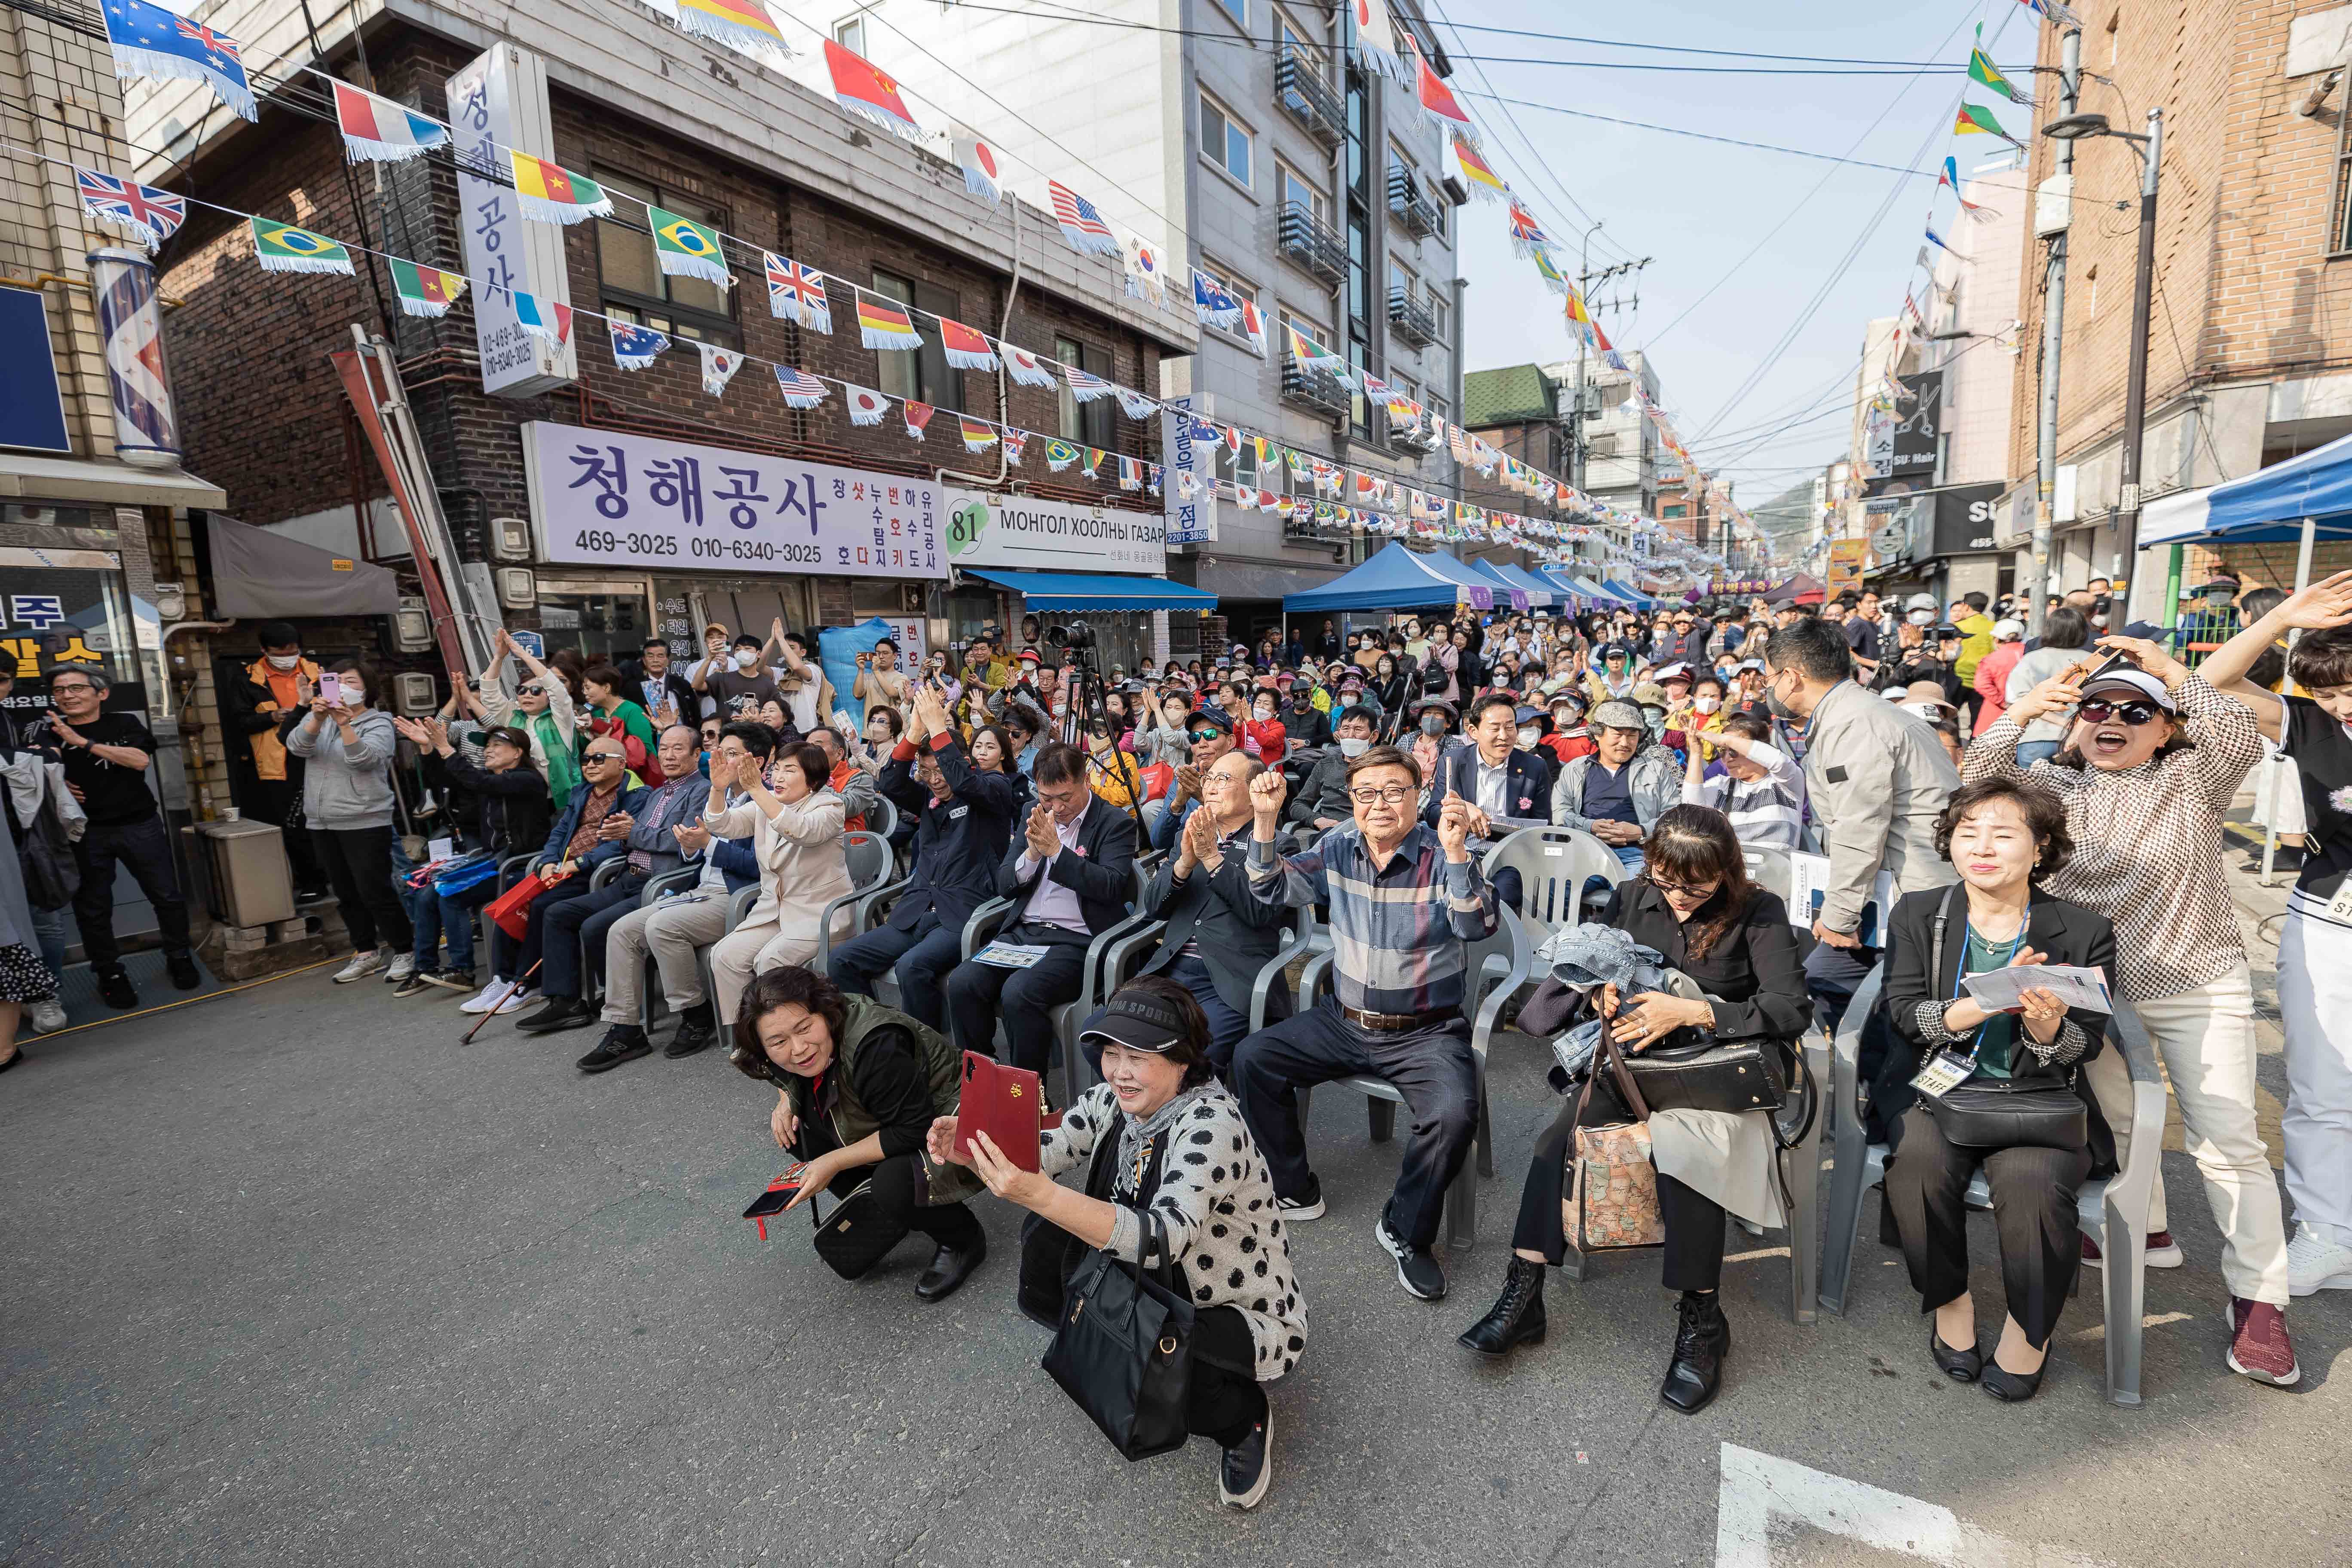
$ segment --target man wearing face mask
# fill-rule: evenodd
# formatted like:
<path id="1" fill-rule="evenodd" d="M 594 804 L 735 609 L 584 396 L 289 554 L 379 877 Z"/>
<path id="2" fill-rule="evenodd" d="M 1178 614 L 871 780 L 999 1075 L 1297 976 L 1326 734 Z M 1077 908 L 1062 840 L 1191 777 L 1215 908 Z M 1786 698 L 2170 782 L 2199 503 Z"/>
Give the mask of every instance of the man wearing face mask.
<path id="1" fill-rule="evenodd" d="M 1507 695 L 1492 692 L 1471 704 L 1469 733 L 1473 743 L 1443 757 L 1422 818 L 1433 828 L 1448 795 L 1456 795 L 1472 807 L 1471 836 L 1476 854 L 1520 828 L 1549 826 L 1549 770 L 1538 752 L 1519 746 L 1517 702 Z M 1518 871 L 1505 868 L 1491 878 L 1497 898 L 1515 910 L 1520 908 L 1522 887 Z"/>
<path id="2" fill-rule="evenodd" d="M 1316 763 L 1289 808 L 1288 819 L 1292 825 L 1322 832 L 1350 819 L 1351 812 L 1346 780 L 1349 766 L 1372 746 L 1377 726 L 1376 715 L 1360 706 L 1343 709 L 1335 725 L 1336 742 Z"/>
<path id="3" fill-rule="evenodd" d="M 733 638 L 729 668 L 698 667 L 695 678 L 696 688 L 716 700 L 718 716 L 729 721 L 756 719 L 762 703 L 780 700 L 777 683 L 761 663 L 762 639 L 748 633 Z"/>
<path id="4" fill-rule="evenodd" d="M 288 623 L 273 620 L 256 629 L 262 654 L 232 679 L 225 668 L 215 679 L 224 706 L 224 728 L 242 741 L 232 759 L 232 796 L 245 818 L 284 827 L 302 794 L 304 761 L 289 753 L 276 733 L 283 716 L 308 703 L 302 687 L 316 689 L 322 668 L 304 655 L 299 631 Z M 303 834 L 289 831 L 283 836 L 298 900 L 325 897 L 327 883 Z"/>

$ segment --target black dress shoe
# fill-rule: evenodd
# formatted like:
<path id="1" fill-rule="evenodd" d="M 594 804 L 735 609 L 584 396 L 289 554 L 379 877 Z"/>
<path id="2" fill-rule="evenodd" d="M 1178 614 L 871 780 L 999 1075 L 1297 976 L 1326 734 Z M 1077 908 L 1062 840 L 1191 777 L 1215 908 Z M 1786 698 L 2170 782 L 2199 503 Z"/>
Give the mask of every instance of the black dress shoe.
<path id="1" fill-rule="evenodd" d="M 1991 1357 L 1985 1357 L 1979 1382 L 1986 1393 L 2005 1403 L 2021 1403 L 2032 1399 L 2039 1390 L 2048 1363 L 2030 1374 L 2012 1373 L 2000 1367 Z"/>
<path id="2" fill-rule="evenodd" d="M 196 989 L 204 984 L 204 977 L 190 954 L 183 952 L 167 954 L 166 959 L 168 974 L 174 988 L 184 991 Z"/>
<path id="3" fill-rule="evenodd" d="M 664 1049 L 665 1058 L 675 1059 L 697 1054 L 711 1046 L 718 1037 L 715 1023 L 697 1019 L 690 1015 L 682 1020 L 669 1043 Z"/>
<path id="4" fill-rule="evenodd" d="M 972 1244 L 964 1249 L 942 1244 L 915 1286 L 919 1300 L 935 1302 L 953 1293 L 984 1260 L 987 1251 L 985 1235 L 975 1232 Z"/>
<path id="5" fill-rule="evenodd" d="M 1662 1401 L 1686 1414 L 1696 1413 L 1710 1403 L 1719 1390 L 1724 1360 L 1730 1346 L 1730 1331 L 1715 1293 L 1685 1292 L 1678 1305 L 1679 1321 L 1672 1362 L 1661 1389 Z"/>
<path id="6" fill-rule="evenodd" d="M 1985 1365 L 1984 1359 L 1977 1348 L 1955 1350 L 1942 1343 L 1931 1321 L 1929 1348 L 1932 1360 L 1942 1372 L 1956 1382 L 1966 1383 L 1977 1381 Z"/>
<path id="7" fill-rule="evenodd" d="M 594 1020 L 594 1014 L 583 999 L 572 997 L 547 997 L 539 1010 L 518 1020 L 517 1026 L 520 1031 L 532 1034 L 553 1032 L 586 1026 Z"/>
<path id="8" fill-rule="evenodd" d="M 130 1009 L 139 1005 L 139 997 L 126 972 L 118 966 L 98 973 L 97 979 L 101 997 L 109 1005 L 118 1009 Z"/>
<path id="9" fill-rule="evenodd" d="M 575 1065 L 583 1073 L 600 1073 L 650 1053 L 653 1047 L 650 1041 L 640 1027 L 631 1025 L 614 1026 L 596 1047 L 578 1060 Z"/>
<path id="10" fill-rule="evenodd" d="M 1542 1295 L 1544 1265 L 1514 1255 L 1509 1260 L 1505 1286 L 1496 1302 L 1485 1316 L 1457 1338 L 1459 1344 L 1489 1356 L 1501 1356 L 1520 1343 L 1539 1344 L 1545 1337 L 1547 1321 Z"/>

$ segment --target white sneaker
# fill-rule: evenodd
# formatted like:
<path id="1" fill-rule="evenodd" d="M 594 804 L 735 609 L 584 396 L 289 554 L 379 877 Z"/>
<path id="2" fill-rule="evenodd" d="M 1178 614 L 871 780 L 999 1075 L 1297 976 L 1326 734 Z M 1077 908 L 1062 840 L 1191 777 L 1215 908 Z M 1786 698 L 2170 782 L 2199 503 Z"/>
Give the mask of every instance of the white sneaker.
<path id="1" fill-rule="evenodd" d="M 479 993 L 460 1005 L 459 1012 L 469 1014 L 486 1014 L 505 999 L 515 984 L 512 980 L 494 977 Z"/>
<path id="2" fill-rule="evenodd" d="M 488 1011 L 501 1015 L 521 1011 L 541 1000 L 541 994 L 535 989 L 524 990 L 518 985 L 513 991 Z"/>
<path id="3" fill-rule="evenodd" d="M 36 1003 L 31 1005 L 29 1018 L 34 1029 L 42 1033 L 55 1032 L 67 1026 L 68 1021 L 67 1012 L 58 1002 L 53 999 L 48 1001 Z"/>
<path id="4" fill-rule="evenodd" d="M 2325 1238 L 2308 1224 L 2301 1224 L 2288 1247 L 2291 1297 L 2306 1297 L 2324 1289 L 2352 1289 L 2352 1248 Z"/>
<path id="5" fill-rule="evenodd" d="M 383 973 L 383 983 L 396 984 L 408 979 L 415 973 L 415 964 L 413 952 L 402 952 L 394 958 Z"/>
<path id="6" fill-rule="evenodd" d="M 353 982 L 381 971 L 387 962 L 381 950 L 368 950 L 354 953 L 351 959 L 332 978 L 335 984 L 345 984 Z"/>

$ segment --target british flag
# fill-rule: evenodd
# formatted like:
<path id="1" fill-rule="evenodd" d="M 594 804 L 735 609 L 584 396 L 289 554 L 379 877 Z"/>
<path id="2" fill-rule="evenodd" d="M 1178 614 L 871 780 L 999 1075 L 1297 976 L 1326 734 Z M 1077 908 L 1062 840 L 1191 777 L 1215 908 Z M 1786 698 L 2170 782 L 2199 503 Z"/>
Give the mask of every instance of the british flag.
<path id="1" fill-rule="evenodd" d="M 184 199 L 165 191 L 142 185 L 103 172 L 76 168 L 76 184 L 84 205 L 101 224 L 142 242 L 152 253 L 182 226 L 188 214 Z"/>
<path id="2" fill-rule="evenodd" d="M 1121 247 L 1094 205 L 1058 182 L 1048 181 L 1051 205 L 1063 233 L 1073 247 L 1084 253 L 1118 254 Z"/>
<path id="3" fill-rule="evenodd" d="M 812 331 L 830 334 L 832 328 L 825 275 L 786 258 L 762 252 L 772 316 L 794 320 Z"/>

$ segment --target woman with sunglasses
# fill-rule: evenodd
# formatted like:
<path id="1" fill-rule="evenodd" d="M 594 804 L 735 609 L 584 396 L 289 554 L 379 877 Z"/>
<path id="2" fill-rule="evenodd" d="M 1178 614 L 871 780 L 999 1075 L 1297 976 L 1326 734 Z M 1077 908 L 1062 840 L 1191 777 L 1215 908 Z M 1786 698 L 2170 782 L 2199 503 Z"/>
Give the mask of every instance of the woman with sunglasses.
<path id="1" fill-rule="evenodd" d="M 577 759 L 577 712 L 565 682 L 535 657 L 517 645 L 502 626 L 495 635 L 492 663 L 480 680 L 485 728 L 512 726 L 530 737 L 532 764 L 547 779 L 553 813 L 560 815 L 567 809 L 583 776 Z M 523 663 L 529 678 L 510 688 L 509 655 Z"/>
<path id="2" fill-rule="evenodd" d="M 1784 1070 L 1813 1013 L 1787 910 L 1780 898 L 1747 879 L 1744 854 L 1727 816 L 1708 806 L 1679 805 L 1664 813 L 1643 844 L 1643 871 L 1613 890 L 1601 921 L 1664 956 L 1665 964 L 1706 994 L 1689 1000 L 1658 989 L 1622 998 L 1615 984 L 1600 986 L 1597 1005 L 1620 1051 L 1636 1055 L 1689 1026 L 1709 1029 L 1723 1039 L 1763 1038 L 1784 1054 Z M 1718 1300 L 1727 1211 L 1765 1226 L 1787 1224 L 1773 1171 L 1777 1145 L 1765 1111 L 1659 1110 L 1651 1115 L 1658 1210 L 1664 1227 L 1664 1285 L 1680 1293 L 1677 1332 L 1660 1397 L 1678 1411 L 1694 1414 L 1716 1397 L 1731 1336 Z M 1495 1356 L 1544 1338 L 1543 1268 L 1563 1260 L 1565 1172 L 1580 1105 L 1586 1125 L 1632 1120 L 1604 1070 L 1594 1064 L 1601 1079 L 1588 1102 L 1580 1091 L 1538 1142 L 1525 1186 L 1502 1294 L 1489 1312 L 1459 1338 L 1465 1347 Z M 1556 979 L 1546 983 L 1522 1010 L 1520 1028 L 1543 1037 L 1569 1026 L 1583 994 Z"/>
<path id="3" fill-rule="evenodd" d="M 2085 905 L 2114 922 L 2117 960 L 2114 988 L 2129 999 L 2166 1068 L 2223 1244 L 2221 1267 L 2231 1297 L 2230 1369 L 2260 1382 L 2291 1385 L 2300 1374 L 2283 1314 L 2289 1299 L 2289 1268 L 2282 1205 L 2256 1116 L 2256 1037 L 2252 978 L 2223 864 L 2222 815 L 2263 750 L 2254 714 L 2148 640 L 2106 636 L 2097 647 L 2130 659 L 2095 674 L 2086 659 L 2026 690 L 1967 752 L 1963 783 L 1996 777 L 2031 779 L 2062 799 L 2075 855 L 2045 883 L 2053 896 Z M 2128 1068 L 2119 1051 L 2095 1057 L 2084 1070 L 2116 1138 L 2118 1162 L 2128 1155 L 2131 1097 Z M 2152 1194 L 2147 1258 L 2151 1268 L 2179 1268 L 2184 1256 L 2168 1230 L 2162 1184 Z M 2036 721 L 2066 720 L 2066 749 L 2027 768 L 2019 760 L 2020 742 Z M 2098 1263 L 2096 1248 L 2084 1241 L 2084 1261 Z"/>

